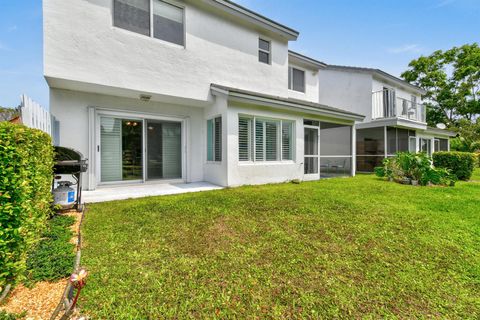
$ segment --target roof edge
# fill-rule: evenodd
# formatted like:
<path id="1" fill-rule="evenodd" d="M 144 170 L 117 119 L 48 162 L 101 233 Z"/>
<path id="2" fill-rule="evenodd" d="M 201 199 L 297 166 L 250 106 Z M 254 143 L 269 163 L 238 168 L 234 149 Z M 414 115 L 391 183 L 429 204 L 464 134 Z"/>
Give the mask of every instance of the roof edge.
<path id="1" fill-rule="evenodd" d="M 260 25 L 270 30 L 279 32 L 289 40 L 295 40 L 299 37 L 299 32 L 291 28 L 277 22 L 269 18 L 251 10 L 234 2 L 230 0 L 203 0 L 209 2 L 216 7 L 228 12 L 239 14 L 245 17 L 249 18 L 250 21 L 255 22 Z"/>
<path id="2" fill-rule="evenodd" d="M 312 58 L 299 53 L 291 50 L 288 50 L 288 54 L 309 64 L 319 68 L 323 68 L 327 67 L 327 64 L 318 60 Z"/>
<path id="3" fill-rule="evenodd" d="M 398 83 L 416 91 L 423 95 L 427 94 L 427 91 L 404 80 L 388 73 L 380 69 L 361 67 L 346 66 L 336 65 L 327 65 L 326 69 L 333 70 L 348 70 L 367 73 L 374 74 L 386 79 L 397 82 Z"/>
<path id="4" fill-rule="evenodd" d="M 362 121 L 366 116 L 340 109 L 312 102 L 276 96 L 229 87 L 224 86 L 212 83 L 211 86 L 212 93 L 215 92 L 233 97 L 246 98 L 260 102 L 267 102 L 288 107 L 294 107 L 306 110 L 315 111 L 322 113 L 325 115 L 353 121 Z"/>

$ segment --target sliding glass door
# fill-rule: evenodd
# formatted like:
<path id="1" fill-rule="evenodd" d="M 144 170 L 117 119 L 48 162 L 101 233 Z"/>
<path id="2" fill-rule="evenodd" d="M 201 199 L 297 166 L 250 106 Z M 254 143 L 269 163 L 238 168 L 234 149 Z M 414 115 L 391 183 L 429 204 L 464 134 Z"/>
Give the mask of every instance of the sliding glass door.
<path id="1" fill-rule="evenodd" d="M 139 120 L 114 118 L 106 117 L 101 117 L 100 124 L 100 135 L 101 181 L 106 182 L 136 180 L 143 180 L 143 159 L 142 150 L 143 122 Z"/>
<path id="2" fill-rule="evenodd" d="M 100 127 L 99 151 L 100 155 L 100 183 L 126 182 L 165 179 L 182 179 L 182 122 L 144 119 L 140 119 L 100 116 Z"/>
<path id="3" fill-rule="evenodd" d="M 163 179 L 172 179 L 181 178 L 182 174 L 182 166 L 181 147 L 182 143 L 181 136 L 181 123 L 164 121 L 151 120 L 147 120 L 147 177 L 148 180 Z"/>

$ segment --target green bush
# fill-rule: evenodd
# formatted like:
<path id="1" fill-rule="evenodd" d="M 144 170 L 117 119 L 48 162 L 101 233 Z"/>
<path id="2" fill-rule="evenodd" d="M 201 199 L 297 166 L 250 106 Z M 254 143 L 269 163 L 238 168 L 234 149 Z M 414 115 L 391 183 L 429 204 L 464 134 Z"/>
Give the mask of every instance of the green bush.
<path id="1" fill-rule="evenodd" d="M 20 314 L 15 314 L 9 313 L 5 311 L 0 311 L 0 320 L 11 320 L 24 319 L 26 316 L 26 312 L 24 312 Z"/>
<path id="2" fill-rule="evenodd" d="M 24 279 L 25 275 L 27 252 L 38 242 L 39 238 L 45 227 L 46 221 L 51 213 L 51 184 L 53 172 L 53 149 L 49 135 L 39 130 L 28 128 L 24 126 L 1 121 L 0 126 L 0 258 L 0 287 L 4 287 L 7 283 L 13 284 Z"/>
<path id="3" fill-rule="evenodd" d="M 474 168 L 478 162 L 478 159 L 475 154 L 471 153 L 463 152 L 437 152 L 433 154 L 433 160 L 436 167 L 449 169 L 459 180 L 469 180 L 473 173 Z"/>
<path id="4" fill-rule="evenodd" d="M 42 240 L 33 249 L 29 254 L 27 261 L 28 279 L 33 282 L 42 281 L 55 281 L 69 276 L 73 269 L 74 259 L 75 255 L 74 250 L 75 245 L 69 242 L 73 235 L 69 227 L 74 224 L 75 218 L 68 216 L 56 216 L 48 221 L 46 230 L 42 236 Z"/>
<path id="5" fill-rule="evenodd" d="M 375 167 L 375 174 L 379 177 L 385 177 L 403 183 L 408 183 L 412 181 L 416 181 L 422 185 L 426 185 L 430 183 L 437 185 L 454 185 L 457 179 L 455 175 L 453 175 L 449 169 L 441 168 L 434 168 L 432 159 L 424 153 L 419 153 L 415 154 L 407 152 L 399 152 L 395 157 L 384 159 L 382 167 Z"/>

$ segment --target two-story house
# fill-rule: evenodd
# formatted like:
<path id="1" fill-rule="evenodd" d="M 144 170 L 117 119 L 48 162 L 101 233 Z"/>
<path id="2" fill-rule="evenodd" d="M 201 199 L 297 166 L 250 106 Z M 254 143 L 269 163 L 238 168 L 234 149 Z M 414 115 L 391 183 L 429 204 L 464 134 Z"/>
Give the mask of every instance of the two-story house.
<path id="1" fill-rule="evenodd" d="M 138 184 L 149 182 L 190 182 L 205 181 L 224 186 L 278 182 L 296 179 L 318 179 L 322 176 L 351 175 L 355 173 L 354 157 L 355 123 L 364 119 L 363 114 L 319 103 L 319 71 L 327 68 L 325 64 L 288 50 L 289 42 L 297 40 L 298 32 L 227 0 L 44 0 L 44 73 L 50 88 L 50 109 L 59 122 L 59 145 L 80 150 L 89 160 L 88 176 L 84 185 L 89 191 L 105 185 Z"/>
<path id="2" fill-rule="evenodd" d="M 319 102 L 327 104 L 333 104 L 349 111 L 365 115 L 365 120 L 356 124 L 356 140 L 355 153 L 357 170 L 368 172 L 380 164 L 384 158 L 392 156 L 396 153 L 404 151 L 417 152 L 421 151 L 430 155 L 436 151 L 449 151 L 449 137 L 455 136 L 454 132 L 428 127 L 426 120 L 426 108 L 422 103 L 422 96 L 427 92 L 381 70 L 376 69 L 329 65 L 321 70 L 319 75 L 320 87 Z"/>
<path id="3" fill-rule="evenodd" d="M 44 74 L 50 88 L 50 110 L 59 122 L 57 145 L 77 149 L 89 159 L 88 175 L 84 187 L 91 190 L 110 185 L 204 181 L 223 186 L 318 179 L 322 177 L 354 175 L 357 167 L 362 171 L 369 170 L 384 157 L 402 150 L 424 150 L 428 152 L 448 148 L 448 132 L 426 128 L 424 109 L 421 104 L 421 90 L 378 70 L 332 66 L 289 50 L 289 42 L 296 41 L 299 32 L 227 0 L 44 0 Z"/>

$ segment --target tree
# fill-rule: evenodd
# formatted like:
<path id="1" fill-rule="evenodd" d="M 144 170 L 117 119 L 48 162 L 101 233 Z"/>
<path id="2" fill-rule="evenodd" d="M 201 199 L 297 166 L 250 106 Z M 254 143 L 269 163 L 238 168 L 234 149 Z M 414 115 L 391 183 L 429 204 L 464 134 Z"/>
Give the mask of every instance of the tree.
<path id="1" fill-rule="evenodd" d="M 18 109 L 1 107 L 0 105 L 0 121 L 8 121 L 14 118 L 19 115 L 19 113 Z"/>
<path id="2" fill-rule="evenodd" d="M 462 118 L 473 122 L 480 114 L 480 48 L 477 43 L 463 45 L 460 47 L 455 47 L 446 51 L 438 50 L 428 56 L 423 56 L 410 62 L 408 70 L 404 72 L 401 76 L 407 81 L 422 88 L 427 92 L 423 98 L 428 108 L 427 119 L 428 124 L 433 126 L 441 122 L 445 123 L 450 127 L 456 127 Z"/>

